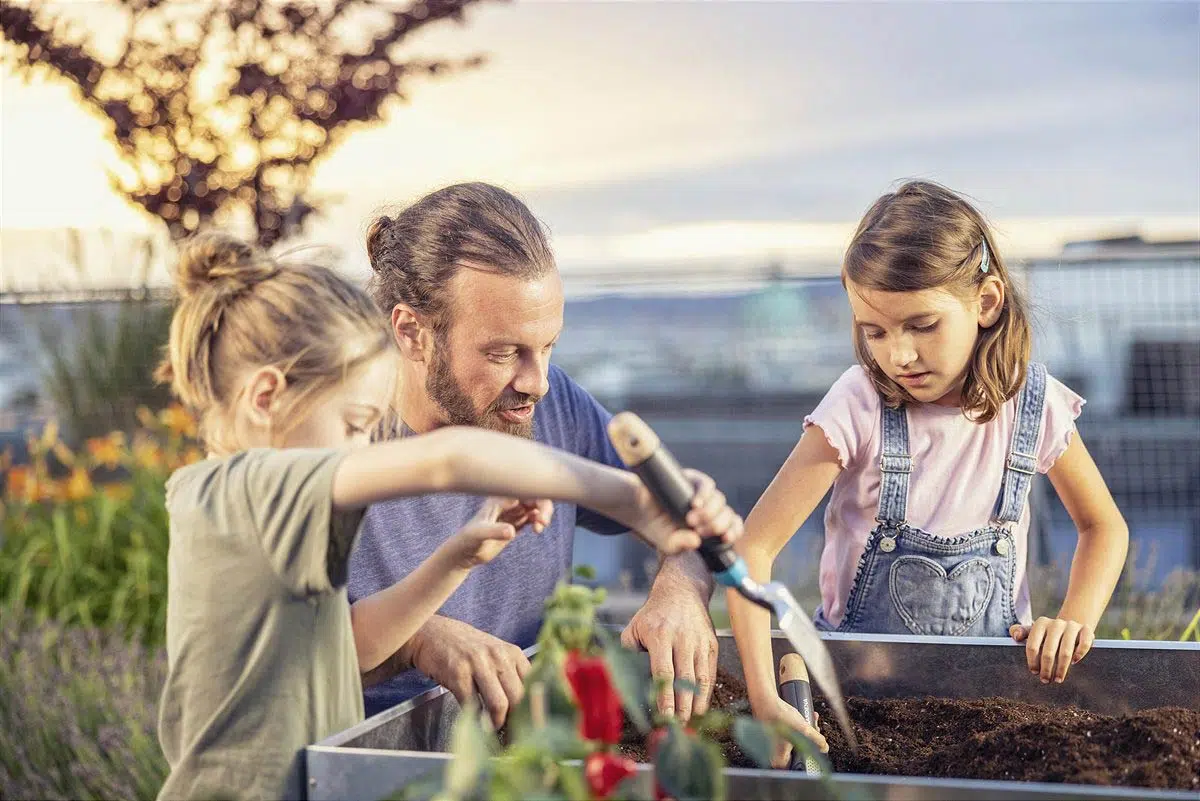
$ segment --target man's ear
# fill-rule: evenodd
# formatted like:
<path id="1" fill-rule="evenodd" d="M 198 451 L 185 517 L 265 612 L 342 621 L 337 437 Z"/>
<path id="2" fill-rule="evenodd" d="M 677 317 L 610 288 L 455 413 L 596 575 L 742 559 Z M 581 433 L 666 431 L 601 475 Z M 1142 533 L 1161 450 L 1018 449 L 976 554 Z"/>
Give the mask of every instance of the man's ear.
<path id="1" fill-rule="evenodd" d="M 275 366 L 262 367 L 253 373 L 248 382 L 243 397 L 247 419 L 255 426 L 270 432 L 274 414 L 278 410 L 280 399 L 287 387 L 286 376 Z"/>
<path id="2" fill-rule="evenodd" d="M 978 322 L 980 327 L 989 328 L 997 322 L 1003 309 L 1006 298 L 1006 288 L 1003 282 L 996 276 L 988 276 L 981 285 L 979 297 L 980 307 Z"/>
<path id="3" fill-rule="evenodd" d="M 395 340 L 405 358 L 413 362 L 426 362 L 432 352 L 433 342 L 433 332 L 422 314 L 406 304 L 401 303 L 394 306 L 391 316 L 391 324 Z"/>

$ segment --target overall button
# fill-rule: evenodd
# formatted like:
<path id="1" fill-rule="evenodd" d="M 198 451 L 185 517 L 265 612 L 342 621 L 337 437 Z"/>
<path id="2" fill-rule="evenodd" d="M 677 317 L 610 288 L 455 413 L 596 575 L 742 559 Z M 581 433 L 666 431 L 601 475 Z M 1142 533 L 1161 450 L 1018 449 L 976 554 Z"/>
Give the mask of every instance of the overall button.
<path id="1" fill-rule="evenodd" d="M 879 544 L 879 549 L 885 553 L 889 553 L 895 550 L 896 546 L 896 540 L 892 537 L 883 537 Z"/>
<path id="2" fill-rule="evenodd" d="M 1011 542 L 1008 537 L 1004 537 L 997 540 L 994 547 L 997 554 L 1002 556 L 1006 556 L 1009 554 L 1011 547 Z"/>

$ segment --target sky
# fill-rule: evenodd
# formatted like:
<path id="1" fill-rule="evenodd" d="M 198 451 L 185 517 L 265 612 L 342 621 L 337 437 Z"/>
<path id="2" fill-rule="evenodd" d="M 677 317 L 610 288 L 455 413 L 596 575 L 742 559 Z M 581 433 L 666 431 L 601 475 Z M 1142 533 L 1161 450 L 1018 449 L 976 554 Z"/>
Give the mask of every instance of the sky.
<path id="1" fill-rule="evenodd" d="M 488 180 L 516 190 L 550 228 L 563 272 L 628 265 L 710 263 L 750 266 L 775 258 L 835 265 L 860 215 L 877 196 L 907 178 L 932 178 L 966 194 L 995 222 L 1002 243 L 1016 256 L 1053 255 L 1066 239 L 1139 231 L 1148 236 L 1200 236 L 1200 3 L 1066 3 L 554 2 L 525 0 L 472 7 L 465 25 L 434 25 L 411 42 L 414 55 L 489 55 L 486 67 L 413 86 L 409 103 L 393 106 L 387 124 L 354 134 L 319 166 L 313 190 L 338 199 L 306 237 L 343 248 L 351 271 L 366 269 L 361 239 L 373 213 L 454 181 Z M 0 81 L 0 244 L 16 229 L 77 227 L 139 230 L 147 223 L 110 190 L 106 169 L 116 157 L 103 138 L 103 122 L 78 109 L 66 88 L 47 82 L 27 87 L 6 71 Z M 18 270 L 7 247 L 0 283 L 12 283 Z"/>

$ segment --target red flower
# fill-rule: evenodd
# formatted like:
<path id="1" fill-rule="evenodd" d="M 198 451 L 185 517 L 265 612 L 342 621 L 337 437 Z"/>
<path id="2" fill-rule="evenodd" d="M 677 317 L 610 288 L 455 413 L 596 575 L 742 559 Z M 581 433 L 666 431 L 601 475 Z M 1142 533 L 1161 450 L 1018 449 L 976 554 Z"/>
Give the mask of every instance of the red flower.
<path id="1" fill-rule="evenodd" d="M 597 752 L 589 755 L 585 761 L 585 776 L 590 790 L 594 798 L 606 799 L 622 781 L 636 773 L 636 763 L 630 759 L 606 752 Z"/>
<path id="2" fill-rule="evenodd" d="M 612 684 L 606 664 L 602 657 L 585 657 L 577 651 L 571 651 L 566 658 L 565 671 L 567 680 L 575 694 L 576 701 L 580 709 L 580 729 L 582 738 L 615 745 L 620 741 L 624 719 L 620 698 Z"/>

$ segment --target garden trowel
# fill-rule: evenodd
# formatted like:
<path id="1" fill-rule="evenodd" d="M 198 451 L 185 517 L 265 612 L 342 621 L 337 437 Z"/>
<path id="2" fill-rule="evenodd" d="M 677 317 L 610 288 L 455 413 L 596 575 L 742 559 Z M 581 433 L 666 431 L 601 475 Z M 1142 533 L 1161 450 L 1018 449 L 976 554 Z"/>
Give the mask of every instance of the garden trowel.
<path id="1" fill-rule="evenodd" d="M 778 620 L 779 627 L 808 667 L 808 672 L 826 696 L 851 747 L 856 749 L 856 742 L 831 658 L 813 623 L 786 587 L 777 581 L 761 584 L 751 578 L 744 560 L 727 544 L 714 537 L 704 537 L 699 552 L 718 583 L 734 589 L 747 599 L 773 613 Z M 663 507 L 682 525 L 691 506 L 693 486 L 683 474 L 679 464 L 646 423 L 632 412 L 623 412 L 613 417 L 608 427 L 610 440 L 625 463 L 643 482 Z"/>

